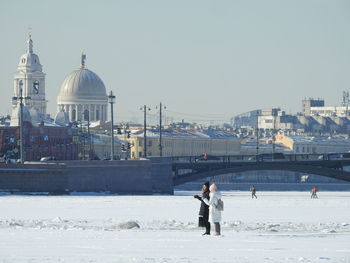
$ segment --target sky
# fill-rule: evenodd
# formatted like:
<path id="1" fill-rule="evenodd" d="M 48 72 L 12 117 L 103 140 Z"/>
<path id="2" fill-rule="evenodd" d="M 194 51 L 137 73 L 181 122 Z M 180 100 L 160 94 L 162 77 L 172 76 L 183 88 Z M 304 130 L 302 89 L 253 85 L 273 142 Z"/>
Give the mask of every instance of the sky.
<path id="1" fill-rule="evenodd" d="M 342 0 L 236 0 L 209 1 L 205 0 L 175 0 L 124 1 L 104 0 L 96 1 L 0 0 L 0 88 L 1 92 L 0 115 L 10 113 L 13 93 L 13 76 L 21 55 L 25 52 L 29 26 L 31 27 L 35 53 L 39 55 L 46 77 L 46 97 L 48 101 L 48 112 L 55 116 L 57 97 L 61 84 L 69 73 L 80 66 L 81 52 L 87 55 L 86 66 L 100 76 L 108 92 L 112 90 L 116 95 L 115 117 L 117 122 L 126 121 L 141 122 L 143 115 L 140 108 L 144 104 L 150 107 L 149 120 L 155 122 L 157 114 L 156 105 L 162 102 L 166 107 L 164 113 L 168 121 L 192 121 L 200 123 L 218 123 L 229 122 L 234 115 L 259 108 L 280 107 L 288 113 L 301 112 L 301 99 L 308 97 L 324 98 L 327 105 L 340 105 L 342 98 L 342 90 L 350 90 L 350 1 Z"/>

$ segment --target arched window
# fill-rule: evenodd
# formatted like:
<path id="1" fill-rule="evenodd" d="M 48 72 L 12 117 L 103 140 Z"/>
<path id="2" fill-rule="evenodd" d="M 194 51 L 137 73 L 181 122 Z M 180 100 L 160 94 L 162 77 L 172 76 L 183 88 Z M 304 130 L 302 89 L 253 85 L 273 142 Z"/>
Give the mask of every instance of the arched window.
<path id="1" fill-rule="evenodd" d="M 89 112 L 86 108 L 84 111 L 84 120 L 87 121 L 89 120 Z"/>
<path id="2" fill-rule="evenodd" d="M 24 81 L 20 80 L 18 82 L 18 88 L 17 86 L 18 90 L 18 94 L 20 97 L 21 93 L 21 88 L 23 92 L 23 82 Z"/>
<path id="3" fill-rule="evenodd" d="M 76 121 L 76 110 L 74 109 L 73 108 L 72 113 L 71 120 L 74 121 Z"/>

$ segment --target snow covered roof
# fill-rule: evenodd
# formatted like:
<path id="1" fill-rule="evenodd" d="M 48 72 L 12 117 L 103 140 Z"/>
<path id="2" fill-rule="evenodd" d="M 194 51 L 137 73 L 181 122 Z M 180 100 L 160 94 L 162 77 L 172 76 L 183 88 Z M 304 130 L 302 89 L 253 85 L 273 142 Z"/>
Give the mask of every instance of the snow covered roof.
<path id="1" fill-rule="evenodd" d="M 208 139 L 215 139 L 236 140 L 240 140 L 240 139 L 224 131 L 220 130 L 197 130 L 177 129 L 166 129 L 162 130 L 162 136 L 165 137 L 189 138 Z M 149 137 L 159 137 L 159 130 L 157 129 L 150 129 L 146 131 L 146 136 Z M 136 130 L 132 131 L 131 132 L 132 136 L 141 137 L 145 136 L 143 130 L 139 130 L 135 131 Z"/>
<path id="2" fill-rule="evenodd" d="M 300 136 L 299 136 L 292 135 L 287 137 L 290 137 L 294 142 L 299 143 L 303 142 L 310 143 L 323 143 L 342 144 L 350 144 L 350 139 L 349 139 L 342 137 L 338 137 L 320 136 Z"/>

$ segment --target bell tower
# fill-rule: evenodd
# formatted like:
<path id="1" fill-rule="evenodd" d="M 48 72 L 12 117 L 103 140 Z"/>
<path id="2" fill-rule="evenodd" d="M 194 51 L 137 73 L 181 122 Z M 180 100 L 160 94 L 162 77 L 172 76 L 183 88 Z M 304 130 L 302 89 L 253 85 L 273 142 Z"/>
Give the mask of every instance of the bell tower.
<path id="1" fill-rule="evenodd" d="M 46 115 L 47 103 L 45 96 L 45 74 L 42 70 L 42 66 L 40 63 L 38 55 L 33 52 L 33 42 L 31 38 L 31 34 L 30 33 L 27 42 L 27 48 L 26 52 L 21 57 L 18 65 L 17 70 L 14 75 L 14 96 L 18 97 L 20 93 L 20 89 L 22 88 L 24 97 L 30 97 L 30 99 L 24 102 L 27 107 L 36 109 L 41 115 Z M 13 101 L 13 107 L 15 107 L 17 103 Z"/>

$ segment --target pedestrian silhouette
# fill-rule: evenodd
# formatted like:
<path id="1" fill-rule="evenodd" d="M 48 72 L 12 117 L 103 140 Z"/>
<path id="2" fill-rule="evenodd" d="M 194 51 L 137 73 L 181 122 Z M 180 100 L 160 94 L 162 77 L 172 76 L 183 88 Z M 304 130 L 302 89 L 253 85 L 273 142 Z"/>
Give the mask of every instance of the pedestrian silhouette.
<path id="1" fill-rule="evenodd" d="M 250 190 L 251 192 L 251 196 L 253 200 L 254 196 L 257 200 L 256 192 L 256 188 L 254 184 L 253 186 L 251 186 Z"/>

